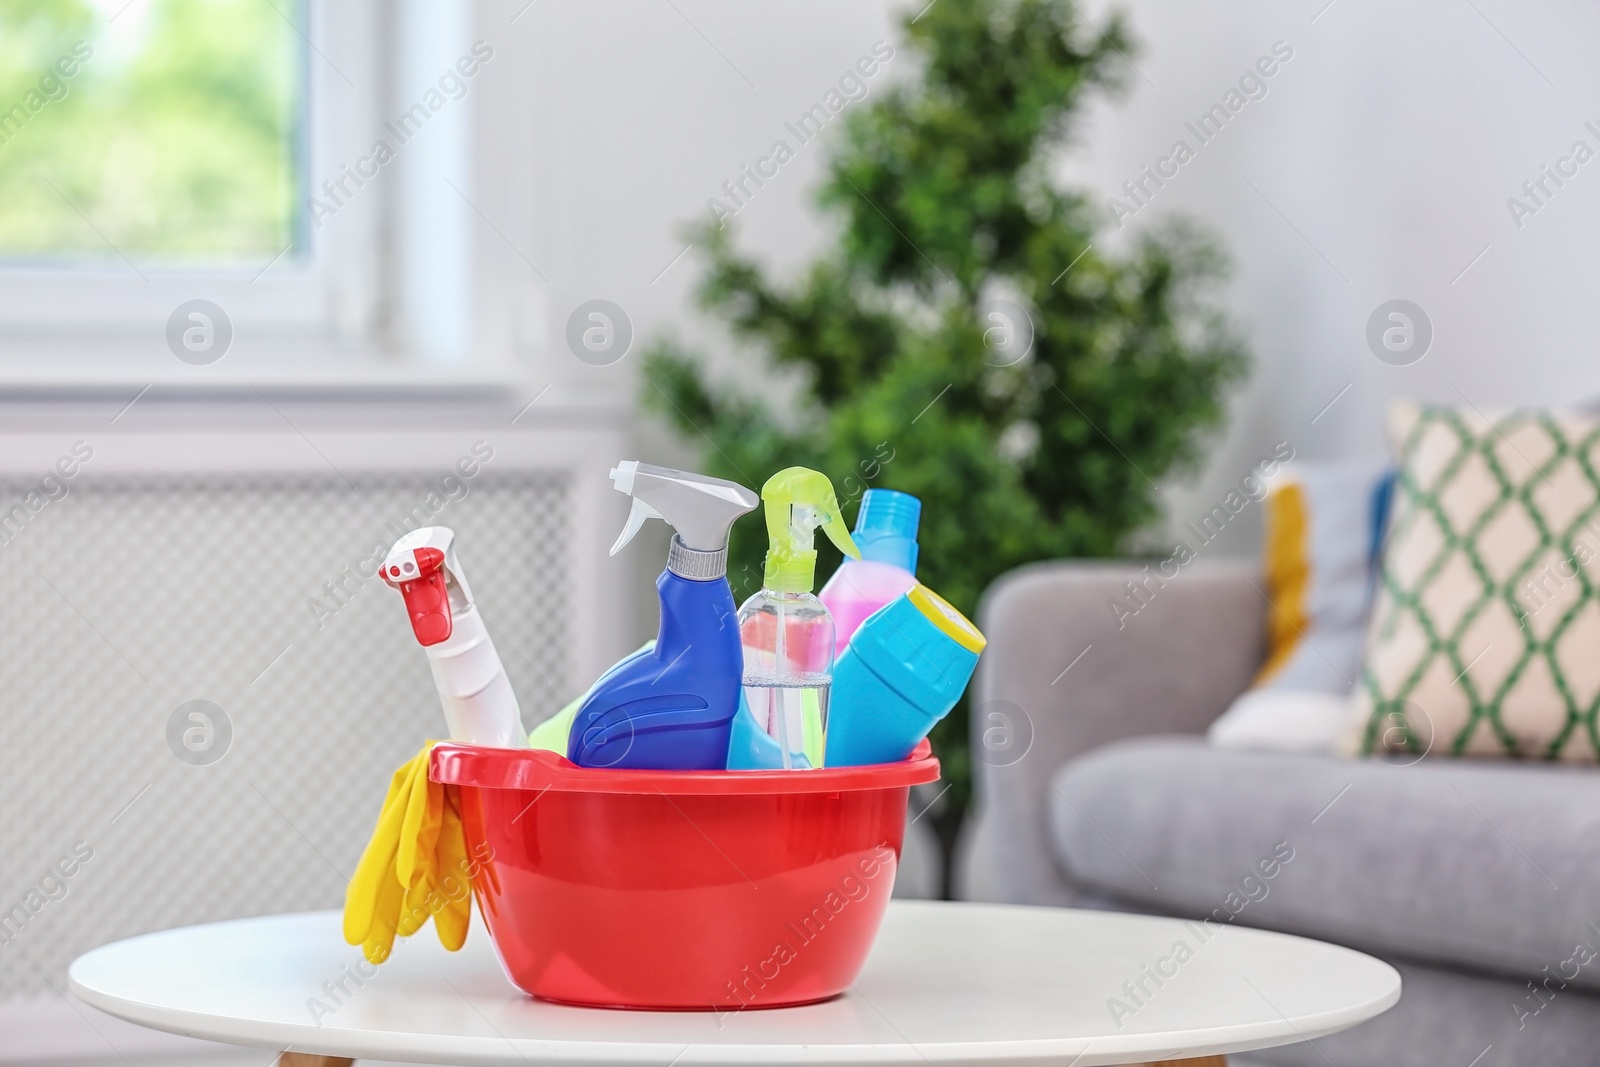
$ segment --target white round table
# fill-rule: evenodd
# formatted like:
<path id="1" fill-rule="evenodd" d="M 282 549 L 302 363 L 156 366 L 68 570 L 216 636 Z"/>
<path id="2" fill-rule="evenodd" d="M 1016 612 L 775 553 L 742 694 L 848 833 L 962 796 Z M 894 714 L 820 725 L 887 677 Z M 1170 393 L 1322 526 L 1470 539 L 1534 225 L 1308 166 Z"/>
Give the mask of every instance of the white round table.
<path id="1" fill-rule="evenodd" d="M 235 1044 L 336 1056 L 494 1067 L 567 1064 L 655 1067 L 742 1064 L 906 1065 L 913 1067 L 1018 1063 L 1080 1067 L 1208 1056 L 1298 1042 L 1352 1027 L 1383 1012 L 1400 998 L 1400 977 L 1388 964 L 1352 950 L 1276 933 L 1111 913 L 1007 906 L 895 901 L 863 973 L 849 992 L 830 1002 L 805 1007 L 723 1013 L 617 1011 L 559 1006 L 530 999 L 505 980 L 480 921 L 460 953 L 445 953 L 428 929 L 400 946 L 376 974 L 340 937 L 340 917 L 332 912 L 266 917 L 171 930 L 107 945 L 83 955 L 71 966 L 71 989 L 90 1006 L 148 1027 Z"/>

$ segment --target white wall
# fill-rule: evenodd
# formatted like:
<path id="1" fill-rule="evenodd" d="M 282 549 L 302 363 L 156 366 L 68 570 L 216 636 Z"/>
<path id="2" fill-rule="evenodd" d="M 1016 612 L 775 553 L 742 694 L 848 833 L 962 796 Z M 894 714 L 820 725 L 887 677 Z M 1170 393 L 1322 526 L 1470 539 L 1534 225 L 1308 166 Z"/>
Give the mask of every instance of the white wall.
<path id="1" fill-rule="evenodd" d="M 1181 138 L 1198 143 L 1183 126 L 1219 99 L 1255 60 L 1283 40 L 1295 53 L 1267 83 L 1268 97 L 1249 104 L 1126 224 L 1129 233 L 1165 213 L 1184 212 L 1208 225 L 1230 249 L 1237 268 L 1229 299 L 1259 359 L 1254 381 L 1238 402 L 1236 422 L 1197 488 L 1174 494 L 1174 515 L 1207 508 L 1270 442 L 1285 438 L 1307 459 L 1382 453 L 1384 405 L 1397 396 L 1482 407 L 1576 404 L 1600 393 L 1600 363 L 1592 355 L 1599 264 L 1592 245 L 1600 223 L 1600 160 L 1584 166 L 1538 213 L 1516 227 L 1505 202 L 1580 139 L 1600 152 L 1600 136 L 1583 128 L 1585 120 L 1600 121 L 1600 72 L 1592 61 L 1600 13 L 1573 0 L 1414 0 L 1400 5 L 1373 0 L 1192 0 L 1186 3 L 1132 0 L 1125 5 L 1143 49 L 1125 101 L 1096 109 L 1084 146 L 1062 173 L 1110 194 Z M 1430 317 L 1436 336 L 1426 356 L 1411 366 L 1388 366 L 1373 355 L 1364 339 L 1368 316 L 1393 297 L 1414 300 Z"/>
<path id="2" fill-rule="evenodd" d="M 808 198 L 825 156 L 817 141 L 802 147 L 783 125 L 818 101 L 876 41 L 895 39 L 888 6 L 880 0 L 822 0 L 800 4 L 744 4 L 723 0 L 610 0 L 572 5 L 541 0 L 503 32 L 513 62 L 531 67 L 524 127 L 535 157 L 525 195 L 534 201 L 530 255 L 550 281 L 544 319 L 531 332 L 535 347 L 547 347 L 546 371 L 562 390 L 633 398 L 639 352 L 650 337 L 670 326 L 686 339 L 699 337 L 690 306 L 702 265 L 693 252 L 673 263 L 686 246 L 685 224 L 710 219 L 705 202 L 783 138 L 797 153 L 734 220 L 741 244 L 776 264 L 804 264 L 824 241 Z M 578 304 L 598 297 L 623 306 L 636 330 L 633 351 L 614 367 L 589 367 L 570 355 L 564 338 L 567 317 Z M 527 0 L 519 0 L 481 15 L 489 33 Z M 897 70 L 893 62 L 869 82 L 869 100 Z"/>
<path id="3" fill-rule="evenodd" d="M 1600 151 L 1584 120 L 1600 120 L 1600 71 L 1591 60 L 1600 14 L 1576 0 L 1413 0 L 1403 5 L 1370 0 L 1124 0 L 1140 49 L 1125 98 L 1094 106 L 1060 175 L 1105 197 L 1165 153 L 1191 122 L 1280 40 L 1294 51 L 1252 101 L 1108 244 L 1175 212 L 1198 219 L 1224 242 L 1237 267 L 1226 298 L 1258 359 L 1251 383 L 1236 397 L 1236 416 L 1199 481 L 1168 478 L 1175 520 L 1207 508 L 1276 440 L 1288 439 L 1301 457 L 1324 458 L 1381 452 L 1383 404 L 1395 396 L 1490 406 L 1573 403 L 1600 393 L 1600 363 L 1589 357 L 1598 259 L 1591 247 L 1600 217 L 1600 160 L 1589 164 L 1519 229 L 1505 201 L 1581 138 Z M 660 275 L 684 246 L 680 221 L 705 217 L 705 200 L 785 133 L 782 125 L 832 86 L 844 68 L 880 38 L 896 39 L 896 10 L 880 0 L 777 5 L 711 0 L 620 0 L 580 5 L 538 2 L 505 31 L 517 61 L 534 65 L 526 128 L 532 141 L 533 246 L 550 286 L 536 357 L 562 388 L 630 398 L 640 342 L 667 326 L 691 338 L 717 336 L 689 307 L 698 265 L 692 253 Z M 807 198 L 825 154 L 810 144 L 737 217 L 741 243 L 782 267 L 803 264 L 826 240 Z M 567 313 L 596 295 L 619 302 L 635 321 L 636 349 L 616 367 L 588 368 L 569 355 L 562 338 Z M 1431 351 L 1412 367 L 1382 364 L 1364 342 L 1367 318 L 1380 303 L 1399 296 L 1421 304 L 1436 330 Z M 910 75 L 912 59 L 902 52 L 887 75 Z M 1244 524 L 1228 550 L 1249 550 Z"/>

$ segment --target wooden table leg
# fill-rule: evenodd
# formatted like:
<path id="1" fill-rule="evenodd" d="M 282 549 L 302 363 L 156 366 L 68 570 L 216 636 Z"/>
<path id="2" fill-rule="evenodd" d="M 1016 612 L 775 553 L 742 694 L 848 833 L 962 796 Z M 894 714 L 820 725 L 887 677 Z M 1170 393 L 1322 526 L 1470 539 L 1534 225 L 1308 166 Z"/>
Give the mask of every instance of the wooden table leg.
<path id="1" fill-rule="evenodd" d="M 283 1052 L 276 1067 L 352 1067 L 354 1060 L 347 1058 L 316 1055 L 290 1052 Z"/>

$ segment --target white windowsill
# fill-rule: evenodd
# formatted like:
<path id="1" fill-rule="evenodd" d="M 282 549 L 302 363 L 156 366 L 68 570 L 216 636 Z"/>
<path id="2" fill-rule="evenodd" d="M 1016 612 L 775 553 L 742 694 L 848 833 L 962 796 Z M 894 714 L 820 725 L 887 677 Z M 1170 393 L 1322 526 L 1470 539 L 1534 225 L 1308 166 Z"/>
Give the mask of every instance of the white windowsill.
<path id="1" fill-rule="evenodd" d="M 193 391 L 234 390 L 249 391 L 252 386 L 311 391 L 396 390 L 502 391 L 514 395 L 542 389 L 551 381 L 533 367 L 488 361 L 437 363 L 371 348 L 357 349 L 284 341 L 247 344 L 241 341 L 218 361 L 205 365 L 187 364 L 168 351 L 164 336 L 157 334 L 124 342 L 0 341 L 0 389 L 122 391 L 155 387 Z"/>

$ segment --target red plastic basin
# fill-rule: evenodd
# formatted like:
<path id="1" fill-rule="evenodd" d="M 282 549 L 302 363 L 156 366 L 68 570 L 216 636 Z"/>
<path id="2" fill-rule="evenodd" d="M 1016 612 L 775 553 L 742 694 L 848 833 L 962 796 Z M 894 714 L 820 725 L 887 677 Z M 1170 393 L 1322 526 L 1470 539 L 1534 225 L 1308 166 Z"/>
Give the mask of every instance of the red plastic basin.
<path id="1" fill-rule="evenodd" d="M 925 742 L 903 763 L 804 771 L 682 772 L 582 768 L 551 752 L 442 744 L 434 747 L 431 779 L 459 787 L 469 854 L 486 858 L 473 882 L 479 906 L 504 969 L 514 985 L 534 996 L 563 1003 L 616 1008 L 723 1011 L 810 1003 L 838 995 L 858 976 L 885 914 L 901 853 L 909 786 L 937 780 L 940 768 Z"/>

